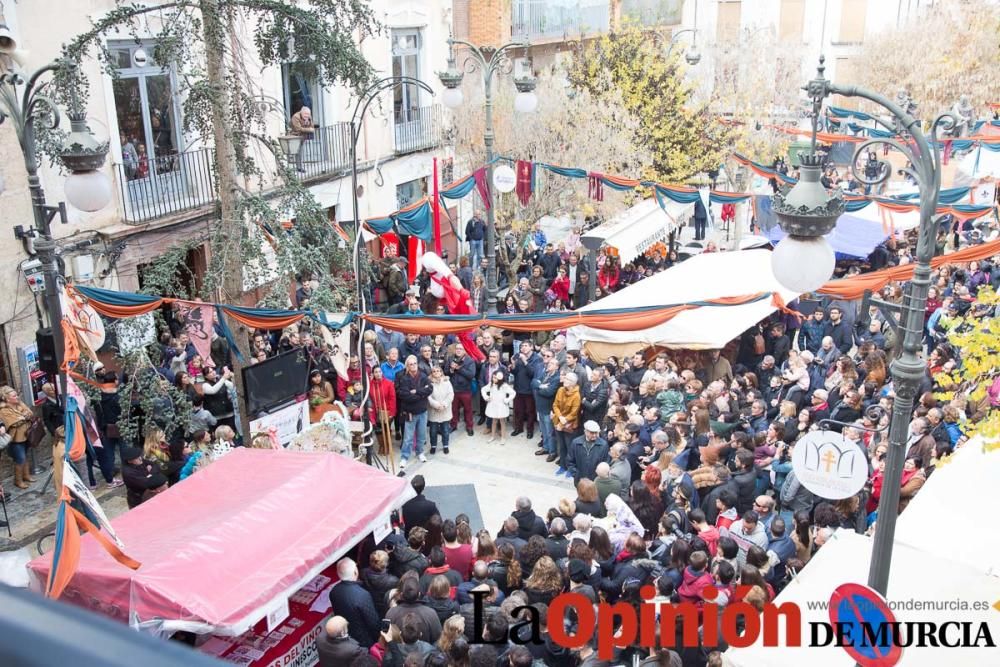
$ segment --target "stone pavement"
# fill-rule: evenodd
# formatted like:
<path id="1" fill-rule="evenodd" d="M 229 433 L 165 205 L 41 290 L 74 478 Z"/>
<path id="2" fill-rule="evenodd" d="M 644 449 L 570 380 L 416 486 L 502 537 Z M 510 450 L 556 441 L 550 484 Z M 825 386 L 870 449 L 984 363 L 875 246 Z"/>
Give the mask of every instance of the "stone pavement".
<path id="1" fill-rule="evenodd" d="M 450 454 L 444 455 L 439 447 L 436 454 L 428 456 L 428 463 L 420 463 L 414 456 L 406 467 L 406 477 L 410 479 L 417 474 L 424 475 L 427 486 L 458 484 L 474 484 L 485 527 L 492 533 L 496 532 L 504 520 L 514 508 L 516 498 L 523 495 L 531 498 L 535 512 L 542 516 L 562 498 L 575 499 L 576 493 L 571 479 L 554 475 L 557 463 L 546 463 L 545 457 L 533 455 L 539 438 L 537 431 L 530 441 L 522 434 L 516 437 L 508 437 L 505 445 L 488 442 L 489 436 L 483 434 L 484 426 L 477 426 L 473 437 L 467 436 L 463 427 L 451 436 Z M 399 451 L 397 442 L 396 455 L 397 468 Z"/>

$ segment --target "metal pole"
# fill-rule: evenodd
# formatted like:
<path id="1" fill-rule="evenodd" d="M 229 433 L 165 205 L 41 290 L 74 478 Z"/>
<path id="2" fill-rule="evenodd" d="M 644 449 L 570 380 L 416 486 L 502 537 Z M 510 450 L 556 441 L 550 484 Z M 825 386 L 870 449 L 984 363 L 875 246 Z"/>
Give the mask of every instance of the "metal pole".
<path id="1" fill-rule="evenodd" d="M 352 207 L 355 224 L 355 235 L 353 253 L 355 265 L 355 279 L 358 301 L 359 315 L 363 316 L 367 311 L 364 293 L 364 284 L 361 268 L 362 222 L 360 218 L 358 196 L 358 171 L 357 144 L 360 137 L 362 120 L 369 106 L 384 90 L 399 85 L 416 85 L 433 96 L 433 90 L 425 83 L 411 77 L 397 77 L 382 78 L 367 88 L 357 101 L 350 123 L 351 135 L 351 163 Z M 376 441 L 372 432 L 372 426 L 367 404 L 370 399 L 370 384 L 367 372 L 364 366 L 364 342 L 363 337 L 365 321 L 360 318 L 357 344 L 358 356 L 362 363 L 361 381 L 362 385 L 362 411 L 363 438 L 371 437 L 371 441 L 366 449 L 366 463 L 371 465 L 373 458 L 372 450 Z M 391 461 L 394 455 L 392 451 L 392 442 L 390 438 L 389 456 Z"/>
<path id="2" fill-rule="evenodd" d="M 66 388 L 66 378 L 62 368 L 64 352 L 64 343 L 61 325 L 63 317 L 59 295 L 59 270 L 56 252 L 56 244 L 51 235 L 51 219 L 57 214 L 65 216 L 65 208 L 61 205 L 57 208 L 47 206 L 44 192 L 38 174 L 38 163 L 36 152 L 35 118 L 33 105 L 36 99 L 35 83 L 43 73 L 57 69 L 61 64 L 52 63 L 36 71 L 28 80 L 19 109 L 17 102 L 17 79 L 6 75 L 0 83 L 10 88 L 3 92 L 2 101 L 5 109 L 0 109 L 0 123 L 6 115 L 13 118 L 19 138 L 31 196 L 34 226 L 40 235 L 35 241 L 35 250 L 41 265 L 44 281 L 44 301 L 54 342 L 58 384 L 57 401 L 63 407 Z M 58 123 L 58 112 L 49 104 L 55 114 Z"/>
<path id="3" fill-rule="evenodd" d="M 487 215 L 486 233 L 485 237 L 487 265 L 487 312 L 497 312 L 498 279 L 496 253 L 496 238 L 495 215 L 496 199 L 493 194 L 494 152 L 493 108 L 492 91 L 492 67 L 485 72 L 484 80 L 485 98 L 485 123 L 484 142 L 486 150 L 487 167 L 486 174 L 487 188 L 490 194 L 490 200 L 486 211 Z"/>
<path id="4" fill-rule="evenodd" d="M 940 187 L 940 172 L 936 136 L 939 125 L 946 130 L 954 125 L 955 118 L 947 113 L 932 122 L 930 140 L 922 133 L 919 121 L 885 97 L 855 86 L 840 86 L 826 82 L 822 93 L 865 98 L 890 111 L 896 122 L 890 129 L 896 132 L 907 132 L 912 138 L 913 146 L 891 139 L 877 139 L 864 142 L 857 148 L 856 156 L 862 154 L 868 146 L 881 143 L 891 145 L 908 157 L 912 165 L 909 172 L 917 181 L 920 194 L 920 223 L 914 274 L 905 291 L 899 323 L 902 331 L 902 354 L 890 365 L 895 396 L 889 429 L 889 447 L 874 539 L 868 584 L 884 596 L 887 592 L 901 484 L 901 477 L 913 404 L 921 382 L 926 376 L 926 366 L 919 356 L 922 346 L 923 319 L 931 276 L 931 260 L 935 253 L 935 230 L 932 218 L 936 208 Z M 856 158 L 851 168 L 858 177 Z"/>
<path id="5" fill-rule="evenodd" d="M 360 133 L 358 125 L 352 117 L 350 126 L 351 132 L 351 166 L 352 208 L 355 227 L 354 254 L 356 287 L 358 298 L 359 314 L 363 316 L 366 310 L 364 294 L 364 285 L 361 268 L 362 224 L 359 213 L 357 144 Z M 357 354 L 362 363 L 361 373 L 362 391 L 362 396 L 366 398 L 370 396 L 368 372 L 364 364 L 364 331 L 365 321 L 359 318 L 358 329 Z M 371 428 L 371 422 L 369 412 L 366 405 L 367 401 L 362 402 L 361 416 L 364 438 Z M 366 464 L 371 465 L 373 453 L 372 448 L 376 445 L 373 437 L 372 441 L 365 451 Z"/>

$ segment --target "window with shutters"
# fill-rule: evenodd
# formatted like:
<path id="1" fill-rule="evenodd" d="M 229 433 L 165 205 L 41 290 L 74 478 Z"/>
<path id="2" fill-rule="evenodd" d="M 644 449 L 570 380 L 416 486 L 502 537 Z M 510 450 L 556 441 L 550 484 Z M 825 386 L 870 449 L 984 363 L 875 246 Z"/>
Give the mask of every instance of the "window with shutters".
<path id="1" fill-rule="evenodd" d="M 800 43 L 803 41 L 803 32 L 805 5 L 805 0 L 782 0 L 780 9 L 779 40 L 783 42 Z"/>
<path id="2" fill-rule="evenodd" d="M 840 27 L 838 41 L 842 43 L 860 43 L 864 41 L 868 0 L 842 0 L 841 8 Z"/>
<path id="3" fill-rule="evenodd" d="M 725 0 L 718 3 L 716 40 L 720 44 L 727 44 L 737 42 L 739 38 L 739 34 L 741 23 L 741 12 L 742 2 L 739 0 Z"/>

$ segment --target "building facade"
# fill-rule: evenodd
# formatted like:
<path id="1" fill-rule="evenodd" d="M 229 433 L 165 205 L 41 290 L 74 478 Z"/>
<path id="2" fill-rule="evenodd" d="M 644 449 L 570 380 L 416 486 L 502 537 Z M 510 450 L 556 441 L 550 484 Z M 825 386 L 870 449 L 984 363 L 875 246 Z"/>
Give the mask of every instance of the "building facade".
<path id="1" fill-rule="evenodd" d="M 184 130 L 182 87 L 177 65 L 154 61 L 154 38 L 160 27 L 155 13 L 133 34 L 109 35 L 105 41 L 118 76 L 111 78 L 93 58 L 82 64 L 91 84 L 86 105 L 88 124 L 95 135 L 110 142 L 104 170 L 112 180 L 113 200 L 104 210 L 86 214 L 67 205 L 68 224 L 52 223 L 67 277 L 82 284 L 131 291 L 142 288 L 144 269 L 177 243 L 204 237 L 215 219 L 214 148 L 202 138 Z M 238 49 L 238 44 L 252 44 L 252 26 L 234 25 L 232 53 L 242 53 L 241 62 L 227 61 L 227 67 L 268 104 L 267 129 L 272 138 L 286 133 L 292 114 L 309 105 L 317 129 L 312 140 L 304 142 L 297 167 L 300 177 L 332 220 L 352 225 L 350 120 L 356 99 L 342 86 L 321 86 L 293 61 L 269 68 L 254 62 L 253 47 Z M 441 109 L 433 96 L 412 85 L 386 91 L 364 120 L 358 147 L 360 218 L 384 216 L 423 196 L 431 189 L 432 157 L 441 158 L 443 179 L 451 175 Z M 42 297 L 28 285 L 36 264 L 24 244 L 14 239 L 15 226 L 31 227 L 33 218 L 25 170 L 12 122 L 0 124 L 0 152 L 7 158 L 0 162 L 0 209 L 6 242 L 0 244 L 0 268 L 8 274 L 0 304 L 0 382 L 22 386 L 23 370 L 17 360 L 33 350 L 36 329 L 46 325 Z M 434 72 L 444 67 L 451 24 L 451 6 L 447 0 L 413 1 L 377 0 L 371 4 L 384 30 L 361 44 L 362 52 L 380 76 L 401 75 L 419 78 L 437 92 L 442 88 Z M 1 21 L 16 39 L 18 52 L 0 58 L 0 67 L 32 72 L 60 55 L 60 47 L 116 6 L 114 0 L 96 0 L 86 3 L 38 0 L 29 3 L 0 0 Z M 49 205 L 64 201 L 63 175 L 46 163 L 40 174 Z M 185 261 L 196 282 L 211 259 L 208 242 L 191 248 Z M 257 160 L 273 175 L 274 158 L 261 148 Z M 255 179 L 245 179 L 245 188 L 261 188 Z M 452 233 L 445 245 L 455 245 Z M 263 180 L 264 191 L 274 183 Z"/>

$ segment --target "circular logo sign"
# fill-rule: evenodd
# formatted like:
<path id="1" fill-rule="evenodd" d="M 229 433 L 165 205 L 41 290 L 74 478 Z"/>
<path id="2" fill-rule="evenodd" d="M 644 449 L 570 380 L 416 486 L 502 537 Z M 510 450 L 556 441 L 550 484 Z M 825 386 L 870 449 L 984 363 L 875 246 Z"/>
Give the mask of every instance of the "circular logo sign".
<path id="1" fill-rule="evenodd" d="M 508 193 L 514 190 L 516 185 L 516 176 L 514 170 L 510 167 L 506 165 L 500 165 L 494 168 L 493 175 L 493 183 L 497 190 L 502 193 Z"/>
<path id="2" fill-rule="evenodd" d="M 902 657 L 902 648 L 894 639 L 895 617 L 888 605 L 877 591 L 859 584 L 849 583 L 838 586 L 832 593 L 828 609 L 830 623 L 838 629 L 838 643 L 860 667 L 894 667 Z"/>
<path id="3" fill-rule="evenodd" d="M 792 455 L 792 465 L 797 478 L 811 492 L 824 499 L 836 500 L 849 497 L 857 493 L 866 483 L 868 476 L 868 464 L 864 453 L 858 445 L 848 441 L 840 433 L 819 430 L 809 433 L 796 442 Z"/>

